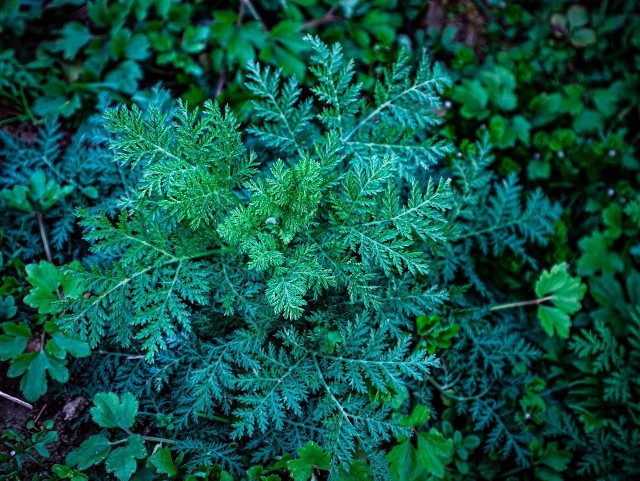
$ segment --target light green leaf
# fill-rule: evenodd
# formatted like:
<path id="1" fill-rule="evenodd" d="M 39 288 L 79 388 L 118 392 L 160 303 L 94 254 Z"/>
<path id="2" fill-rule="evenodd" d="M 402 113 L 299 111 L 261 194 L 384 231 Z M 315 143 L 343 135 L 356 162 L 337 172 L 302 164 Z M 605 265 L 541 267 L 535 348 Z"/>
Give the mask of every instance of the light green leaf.
<path id="1" fill-rule="evenodd" d="M 568 338 L 571 325 L 570 316 L 558 308 L 542 305 L 538 307 L 538 317 L 544 329 L 549 336 L 553 336 L 555 330 L 560 338 Z"/>
<path id="2" fill-rule="evenodd" d="M 52 339 L 47 344 L 47 349 L 51 343 L 55 343 L 55 349 L 62 354 L 62 358 L 68 353 L 77 358 L 89 356 L 91 351 L 88 343 L 80 340 L 72 339 L 59 332 L 57 332 L 52 335 Z"/>
<path id="3" fill-rule="evenodd" d="M 463 443 L 464 448 L 468 450 L 468 451 L 472 451 L 474 450 L 480 445 L 481 441 L 480 437 L 475 435 L 469 435 L 464 438 Z"/>
<path id="4" fill-rule="evenodd" d="M 165 474 L 171 479 L 179 473 L 173 461 L 170 449 L 166 447 L 160 447 L 148 458 L 148 465 L 153 466 L 158 474 Z"/>
<path id="5" fill-rule="evenodd" d="M 31 330 L 23 323 L 19 324 L 8 322 L 2 324 L 2 328 L 5 333 L 5 335 L 0 336 L 0 360 L 5 361 L 14 358 L 23 352 L 27 346 L 27 344 L 32 335 Z"/>
<path id="6" fill-rule="evenodd" d="M 354 461 L 350 467 L 348 473 L 342 466 L 338 466 L 338 472 L 336 480 L 339 481 L 371 481 L 373 478 L 373 470 L 364 460 L 360 459 Z"/>
<path id="7" fill-rule="evenodd" d="M 314 441 L 310 441 L 304 446 L 298 449 L 299 458 L 288 462 L 287 466 L 291 473 L 291 475 L 295 481 L 308 481 L 311 477 L 314 470 L 314 466 L 320 469 L 328 469 L 330 466 L 331 456 L 327 453 L 318 445 Z"/>
<path id="8" fill-rule="evenodd" d="M 572 277 L 568 272 L 568 267 L 566 263 L 561 263 L 552 267 L 550 271 L 544 270 L 535 286 L 535 292 L 539 299 L 549 300 L 555 307 L 540 305 L 538 309 L 538 316 L 543 327 L 549 336 L 553 336 L 554 331 L 562 338 L 568 338 L 571 325 L 570 315 L 578 311 L 581 306 L 580 302 L 585 295 L 586 287 L 581 281 L 579 277 Z"/>
<path id="9" fill-rule="evenodd" d="M 445 439 L 443 435 L 433 427 L 428 433 L 422 432 L 418 434 L 418 457 L 429 474 L 438 478 L 443 478 L 445 473 L 445 466 L 452 462 L 454 451 L 452 439 Z"/>
<path id="10" fill-rule="evenodd" d="M 539 462 L 551 468 L 558 473 L 566 470 L 573 455 L 569 452 L 558 449 L 558 442 L 551 442 L 540 459 Z"/>
<path id="11" fill-rule="evenodd" d="M 33 208 L 29 201 L 27 197 L 28 191 L 27 187 L 19 185 L 14 187 L 11 189 L 2 189 L 0 192 L 0 199 L 4 200 L 12 207 L 23 212 L 32 212 Z"/>
<path id="12" fill-rule="evenodd" d="M 390 472 L 393 481 L 422 481 L 428 478 L 429 473 L 418 459 L 418 453 L 409 440 L 406 440 L 393 447 L 386 457 L 390 463 Z"/>
<path id="13" fill-rule="evenodd" d="M 572 277 L 568 271 L 568 267 L 566 263 L 560 263 L 552 267 L 550 271 L 544 270 L 535 286 L 535 293 L 539 298 L 550 297 L 550 301 L 557 307 L 567 314 L 573 314 L 579 310 L 581 306 L 580 302 L 584 296 L 586 291 L 586 287 L 581 281 L 580 277 Z"/>
<path id="14" fill-rule="evenodd" d="M 462 107 L 460 112 L 463 117 L 470 118 L 485 119 L 490 111 L 486 108 L 489 100 L 489 95 L 487 91 L 478 80 L 468 80 L 464 79 L 461 85 L 453 88 L 451 98 L 455 101 L 461 103 Z"/>
<path id="15" fill-rule="evenodd" d="M 66 464 L 73 466 L 77 466 L 80 471 L 84 470 L 104 460 L 111 451 L 111 444 L 106 437 L 99 435 L 95 435 L 90 437 L 81 443 L 80 446 L 69 453 L 66 458 Z"/>
<path id="16" fill-rule="evenodd" d="M 33 287 L 28 295 L 24 298 L 24 302 L 30 306 L 38 309 L 39 313 L 44 314 L 57 313 L 61 309 L 54 304 L 58 301 L 57 292 L 60 282 L 60 276 L 55 266 L 48 262 L 42 261 L 38 264 L 31 264 L 26 266 L 27 280 Z"/>
<path id="17" fill-rule="evenodd" d="M 139 404 L 134 395 L 130 393 L 124 393 L 120 399 L 116 393 L 99 393 L 94 396 L 94 402 L 95 406 L 90 411 L 93 419 L 100 427 L 111 428 L 119 427 L 123 429 L 128 429 L 132 427 L 135 421 Z"/>
<path id="18" fill-rule="evenodd" d="M 69 374 L 64 361 L 49 355 L 44 351 L 20 354 L 14 360 L 7 373 L 8 377 L 16 377 L 24 374 L 20 382 L 20 388 L 28 401 L 35 401 L 47 392 L 47 381 L 46 377 L 47 371 L 51 378 L 63 383 L 69 380 Z"/>
<path id="19" fill-rule="evenodd" d="M 426 406 L 420 405 L 416 405 L 413 410 L 411 414 L 403 417 L 400 422 L 400 426 L 411 427 L 418 427 L 423 425 L 429 420 L 431 412 L 430 408 Z"/>
<path id="20" fill-rule="evenodd" d="M 137 463 L 136 459 L 142 459 L 146 457 L 147 453 L 142 437 L 138 435 L 131 435 L 128 439 L 127 443 L 122 447 L 113 450 L 109 455 L 105 463 L 107 473 L 113 473 L 121 481 L 128 481 L 137 469 Z"/>
<path id="21" fill-rule="evenodd" d="M 52 472 L 58 476 L 62 479 L 68 479 L 71 481 L 88 481 L 89 479 L 87 475 L 81 473 L 77 470 L 71 469 L 67 466 L 59 464 L 56 464 L 51 468 Z"/>

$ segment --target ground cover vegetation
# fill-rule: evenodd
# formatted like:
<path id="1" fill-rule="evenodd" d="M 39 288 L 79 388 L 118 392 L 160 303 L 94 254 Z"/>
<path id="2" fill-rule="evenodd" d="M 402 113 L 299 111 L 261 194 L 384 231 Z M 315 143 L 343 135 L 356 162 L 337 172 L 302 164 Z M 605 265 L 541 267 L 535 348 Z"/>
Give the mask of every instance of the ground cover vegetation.
<path id="1" fill-rule="evenodd" d="M 640 209 L 638 159 L 640 19 L 638 2 L 356 1 L 328 0 L 183 2 L 168 0 L 8 1 L 0 4 L 0 271 L 0 480 L 367 480 L 562 479 L 625 480 L 640 475 Z"/>

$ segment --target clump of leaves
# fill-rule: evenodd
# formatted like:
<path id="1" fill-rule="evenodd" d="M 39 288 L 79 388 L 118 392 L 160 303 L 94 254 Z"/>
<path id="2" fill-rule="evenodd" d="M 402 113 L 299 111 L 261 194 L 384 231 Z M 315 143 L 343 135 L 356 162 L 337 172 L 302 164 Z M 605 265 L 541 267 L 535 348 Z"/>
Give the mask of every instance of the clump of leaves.
<path id="1" fill-rule="evenodd" d="M 0 435 L 0 476 L 4 479 L 11 481 L 21 479 L 20 474 L 25 472 L 27 465 L 34 465 L 42 468 L 44 465 L 43 460 L 49 459 L 51 455 L 50 449 L 58 440 L 58 433 L 52 429 L 54 425 L 53 420 L 46 420 L 36 427 L 35 421 L 31 420 L 26 423 L 25 430 L 15 430 L 4 427 Z"/>
<path id="2" fill-rule="evenodd" d="M 149 437 L 133 433 L 130 429 L 134 426 L 138 412 L 138 402 L 131 393 L 126 393 L 120 396 L 114 393 L 99 393 L 93 398 L 94 406 L 90 410 L 93 421 L 100 427 L 108 429 L 119 429 L 124 436 L 118 439 L 118 431 L 109 437 L 101 434 L 91 436 L 84 441 L 74 450 L 67 455 L 66 460 L 67 465 L 83 471 L 97 464 L 104 462 L 107 473 L 112 473 L 119 481 L 128 481 L 138 469 L 138 460 L 146 459 L 146 465 L 154 470 L 156 474 L 166 475 L 169 480 L 177 476 L 178 470 L 168 447 L 161 444 L 175 444 L 172 440 Z M 146 444 L 152 442 L 157 443 L 150 455 L 147 449 Z M 178 465 L 181 457 L 177 461 Z"/>
<path id="3" fill-rule="evenodd" d="M 250 128 L 254 152 L 246 152 L 233 113 L 209 102 L 200 113 L 180 105 L 173 116 L 154 108 L 145 113 L 135 106 L 109 110 L 107 128 L 113 132 L 117 159 L 122 165 L 138 168 L 143 172 L 127 203 L 115 219 L 80 211 L 81 223 L 95 255 L 107 258 L 103 266 L 69 266 L 66 272 L 90 296 L 66 297 L 62 305 L 74 311 L 58 320 L 62 331 L 80 336 L 94 346 L 108 338 L 144 352 L 148 361 L 172 368 L 156 379 L 179 387 L 173 390 L 174 399 L 196 399 L 196 402 L 177 402 L 182 449 L 207 454 L 226 469 L 238 471 L 240 457 L 232 447 L 215 444 L 219 438 L 249 439 L 254 461 L 294 451 L 312 438 L 331 455 L 331 473 L 347 470 L 363 452 L 377 479 L 387 479 L 388 467 L 380 444 L 408 430 L 390 421 L 390 400 L 405 392 L 407 379 L 421 380 L 438 361 L 423 349 L 412 350 L 412 339 L 403 332 L 417 310 L 436 312 L 448 294 L 428 281 L 440 244 L 447 241 L 445 213 L 450 206 L 450 189 L 446 178 L 417 183 L 416 174 L 436 163 L 451 147 L 430 135 L 447 76 L 425 57 L 412 74 L 408 55 L 403 54 L 378 83 L 371 103 L 363 100 L 352 62 L 345 59 L 339 46 L 330 48 L 314 37 L 308 39 L 315 52 L 310 69 L 317 79 L 313 97 L 303 100 L 295 79 L 282 83 L 278 72 L 251 65 L 251 89 L 256 95 L 257 122 Z M 234 419 L 221 427 L 219 412 Z M 168 358 L 175 354 L 181 358 L 178 364 Z M 293 424 L 298 435 L 290 437 Z"/>

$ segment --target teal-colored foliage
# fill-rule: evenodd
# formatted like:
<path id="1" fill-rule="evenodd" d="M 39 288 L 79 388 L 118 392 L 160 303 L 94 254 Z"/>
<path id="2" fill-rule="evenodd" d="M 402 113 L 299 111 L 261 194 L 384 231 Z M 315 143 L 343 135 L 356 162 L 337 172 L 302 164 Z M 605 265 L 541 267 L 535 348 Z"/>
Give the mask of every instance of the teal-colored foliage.
<path id="1" fill-rule="evenodd" d="M 101 129 L 102 119 L 93 117 L 71 140 L 64 148 L 61 144 L 63 133 L 55 122 L 44 124 L 34 143 L 26 143 L 5 132 L 0 132 L 0 156 L 7 160 L 3 167 L 3 174 L 0 178 L 0 201 L 5 208 L 0 213 L 5 230 L 3 244 L 9 255 L 28 259 L 45 254 L 39 230 L 40 220 L 47 235 L 55 261 L 74 260 L 79 254 L 79 246 L 71 238 L 76 223 L 74 206 L 80 205 L 92 212 L 114 213 L 119 198 L 127 193 L 129 183 L 134 181 L 135 173 L 125 171 L 112 161 L 113 157 L 107 147 L 108 138 Z M 39 221 L 28 214 L 37 213 Z M 70 252 L 65 257 L 62 252 Z"/>
<path id="2" fill-rule="evenodd" d="M 6 2 L 0 6 L 0 124 L 0 219 L 0 374 L 18 377 L 1 388 L 40 407 L 61 394 L 95 400 L 73 428 L 91 431 L 62 464 L 50 466 L 47 448 L 55 438 L 50 424 L 3 428 L 6 443 L 0 449 L 0 478 L 58 479 L 315 480 L 427 479 L 624 480 L 639 477 L 639 309 L 640 204 L 636 144 L 640 23 L 636 2 L 422 2 L 411 0 L 336 3 L 319 0 L 210 2 L 66 0 L 51 2 Z M 78 128 L 87 112 L 112 106 L 124 103 Z M 159 79 L 173 92 L 144 89 Z M 15 120 L 36 124 L 36 134 Z"/>
<path id="3" fill-rule="evenodd" d="M 311 69 L 318 76 L 317 100 L 295 101 L 300 95 L 292 81 L 282 87 L 277 74 L 254 66 L 254 93 L 264 92 L 255 105 L 264 122 L 255 126 L 251 154 L 244 149 L 234 116 L 212 103 L 191 114 L 181 105 L 172 117 L 157 109 L 120 108 L 107 112 L 107 128 L 115 134 L 116 159 L 125 167 L 140 169 L 140 179 L 116 220 L 80 211 L 82 225 L 94 254 L 114 259 L 109 267 L 69 267 L 67 273 L 92 295 L 65 300 L 72 312 L 59 321 L 64 332 L 79 334 L 94 346 L 107 337 L 130 349 L 142 349 L 153 371 L 171 370 L 157 381 L 174 385 L 172 398 L 196 400 L 177 403 L 179 430 L 202 434 L 184 442 L 184 448 L 193 452 L 217 424 L 218 413 L 233 417 L 225 432 L 234 439 L 249 439 L 254 460 L 268 459 L 283 450 L 295 452 L 309 434 L 331 454 L 331 465 L 350 467 L 357 452 L 364 452 L 377 478 L 384 479 L 387 468 L 380 444 L 407 430 L 390 421 L 390 400 L 406 393 L 406 379 L 421 380 L 438 362 L 423 350 L 411 351 L 411 339 L 402 333 L 403 326 L 411 325 L 413 312 L 437 309 L 446 298 L 446 291 L 419 279 L 428 279 L 441 244 L 447 241 L 446 214 L 452 198 L 447 180 L 429 181 L 423 188 L 411 177 L 421 166 L 408 167 L 418 153 L 429 152 L 428 164 L 450 151 L 445 144 L 424 137 L 438 122 L 431 112 L 446 81 L 442 71 L 425 60 L 409 80 L 406 55 L 380 80 L 372 105 L 361 100 L 358 84 L 353 82 L 353 63 L 345 60 L 338 45 L 331 48 L 312 38 L 315 53 Z M 239 469 L 239 456 L 228 448 L 208 451 L 210 457 L 232 471 Z M 375 131 L 382 134 L 380 145 L 371 142 Z M 290 438 L 292 428 L 302 437 Z M 408 108 L 419 101 L 422 109 Z M 294 128 L 288 119 L 298 119 Z"/>

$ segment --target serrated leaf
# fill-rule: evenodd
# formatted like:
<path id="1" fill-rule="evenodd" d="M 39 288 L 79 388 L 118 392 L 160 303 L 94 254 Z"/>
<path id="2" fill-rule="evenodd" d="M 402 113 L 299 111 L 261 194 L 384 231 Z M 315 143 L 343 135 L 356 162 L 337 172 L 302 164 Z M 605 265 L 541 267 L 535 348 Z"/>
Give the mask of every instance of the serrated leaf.
<path id="1" fill-rule="evenodd" d="M 27 344 L 32 335 L 31 330 L 23 323 L 19 324 L 8 322 L 2 324 L 2 328 L 5 333 L 5 335 L 0 336 L 0 360 L 5 361 L 14 358 L 23 352 L 27 346 Z"/>
<path id="2" fill-rule="evenodd" d="M 596 232 L 589 236 L 584 237 L 578 242 L 579 247 L 583 254 L 578 261 L 577 268 L 578 273 L 582 275 L 591 275 L 599 271 L 605 274 L 612 274 L 616 272 L 620 272 L 624 270 L 624 263 L 619 253 L 609 249 L 613 241 L 607 235 L 601 232 Z"/>
<path id="3" fill-rule="evenodd" d="M 17 308 L 13 296 L 5 296 L 7 297 L 0 296 L 0 319 L 8 320 L 12 318 L 17 312 Z M 1 256 L 0 258 L 0 265 L 1 263 Z"/>
<path id="4" fill-rule="evenodd" d="M 445 439 L 443 435 L 433 427 L 428 433 L 422 432 L 418 434 L 418 457 L 424 467 L 429 474 L 438 478 L 443 478 L 445 473 L 445 468 L 453 459 L 454 450 L 452 441 L 449 439 Z"/>
<path id="5" fill-rule="evenodd" d="M 373 478 L 373 470 L 363 459 L 358 459 L 353 462 L 349 468 L 348 473 L 342 466 L 338 466 L 338 472 L 336 481 L 371 481 Z"/>
<path id="6" fill-rule="evenodd" d="M 28 401 L 35 401 L 47 392 L 47 372 L 52 379 L 63 383 L 69 380 L 69 374 L 64 361 L 49 355 L 44 351 L 20 354 L 14 360 L 7 373 L 8 377 L 15 377 L 23 375 L 20 382 L 20 388 L 25 397 Z"/>
<path id="7" fill-rule="evenodd" d="M 42 261 L 38 264 L 30 264 L 26 266 L 27 280 L 32 286 L 28 295 L 24 297 L 24 302 L 33 308 L 37 308 L 39 313 L 44 314 L 56 313 L 59 312 L 59 307 L 55 305 L 58 300 L 57 294 L 57 290 L 60 285 L 60 275 L 54 265 L 46 261 Z"/>
<path id="8" fill-rule="evenodd" d="M 207 26 L 196 26 L 190 25 L 185 28 L 182 38 L 182 46 L 183 50 L 189 53 L 197 53 L 203 50 L 206 46 L 206 44 L 210 36 L 210 28 Z"/>
<path id="9" fill-rule="evenodd" d="M 315 467 L 322 469 L 328 469 L 330 466 L 331 456 L 322 449 L 317 443 L 310 441 L 304 446 L 298 449 L 299 458 L 288 462 L 287 466 L 291 473 L 291 475 L 295 481 L 308 481 L 311 477 Z"/>
<path id="10" fill-rule="evenodd" d="M 565 339 L 569 337 L 571 322 L 569 315 L 557 308 L 543 305 L 538 307 L 538 317 L 544 329 L 549 336 L 554 336 L 554 331 L 557 332 L 558 336 Z"/>
<path id="11" fill-rule="evenodd" d="M 406 427 L 418 427 L 423 425 L 429 420 L 431 412 L 430 408 L 426 406 L 420 405 L 416 405 L 412 411 L 411 415 L 404 416 L 401 420 L 399 424 Z"/>
<path id="12" fill-rule="evenodd" d="M 73 466 L 77 466 L 80 471 L 84 470 L 104 460 L 111 451 L 111 444 L 106 437 L 99 435 L 95 435 L 90 437 L 81 443 L 80 446 L 69 453 L 66 458 L 66 464 Z"/>
<path id="13" fill-rule="evenodd" d="M 157 474 L 166 474 L 170 479 L 178 474 L 178 471 L 173 461 L 170 449 L 165 447 L 160 447 L 148 458 L 148 464 L 152 466 L 156 469 Z"/>
<path id="14" fill-rule="evenodd" d="M 58 51 L 62 52 L 65 59 L 70 60 L 74 58 L 82 47 L 86 45 L 91 40 L 92 36 L 87 27 L 80 23 L 75 21 L 66 23 L 62 29 L 60 38 L 54 43 L 54 48 Z"/>
<path id="15" fill-rule="evenodd" d="M 122 62 L 105 76 L 104 85 L 115 90 L 124 92 L 125 93 L 133 94 L 138 88 L 138 81 L 142 78 L 143 74 L 141 69 L 137 62 L 133 60 L 126 60 Z"/>
<path id="16" fill-rule="evenodd" d="M 130 393 L 124 393 L 120 399 L 116 393 L 99 393 L 94 396 L 94 402 L 95 406 L 90 411 L 93 419 L 100 427 L 111 428 L 119 427 L 123 429 L 128 429 L 133 426 L 138 409 L 139 404 L 134 395 Z"/>
<path id="17" fill-rule="evenodd" d="M 150 54 L 149 47 L 150 47 L 150 43 L 146 35 L 139 33 L 133 35 L 127 42 L 124 52 L 124 56 L 129 59 L 134 60 L 142 60 L 148 58 Z"/>
<path id="18" fill-rule="evenodd" d="M 395 446 L 391 450 L 387 455 L 387 459 L 390 464 L 390 471 L 393 481 L 422 481 L 428 478 L 429 474 L 418 458 L 418 455 L 410 440 L 407 440 Z"/>
<path id="19" fill-rule="evenodd" d="M 91 352 L 89 345 L 87 342 L 70 338 L 61 333 L 57 332 L 52 335 L 52 339 L 47 343 L 47 347 L 52 343 L 54 343 L 57 349 L 61 353 L 63 358 L 68 353 L 77 358 L 89 356 Z"/>
<path id="20" fill-rule="evenodd" d="M 548 446 L 544 453 L 540 459 L 539 462 L 551 468 L 558 473 L 566 470 L 572 458 L 572 453 L 558 449 L 558 443 L 552 441 Z"/>
<path id="21" fill-rule="evenodd" d="M 128 481 L 137 469 L 137 459 L 142 459 L 146 457 L 147 453 L 143 438 L 139 435 L 133 435 L 128 438 L 127 443 L 123 446 L 113 450 L 106 459 L 105 465 L 107 473 L 112 473 L 121 481 Z"/>
<path id="22" fill-rule="evenodd" d="M 561 263 L 552 267 L 550 271 L 544 270 L 535 286 L 536 295 L 540 298 L 549 297 L 551 302 L 562 311 L 568 314 L 573 314 L 579 310 L 581 306 L 580 302 L 584 296 L 586 291 L 586 287 L 581 281 L 580 277 L 572 277 L 568 271 L 568 267 L 566 263 Z"/>
<path id="23" fill-rule="evenodd" d="M 27 197 L 28 189 L 24 186 L 19 185 L 14 187 L 11 189 L 2 189 L 0 192 L 0 199 L 4 200 L 12 207 L 21 211 L 26 212 L 32 212 L 33 208 L 29 202 Z"/>

